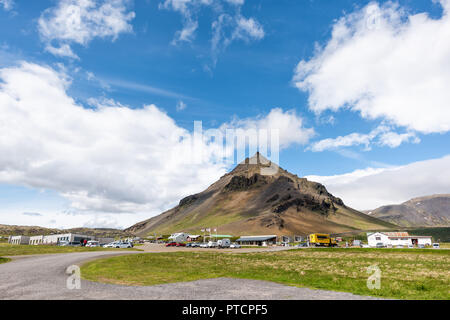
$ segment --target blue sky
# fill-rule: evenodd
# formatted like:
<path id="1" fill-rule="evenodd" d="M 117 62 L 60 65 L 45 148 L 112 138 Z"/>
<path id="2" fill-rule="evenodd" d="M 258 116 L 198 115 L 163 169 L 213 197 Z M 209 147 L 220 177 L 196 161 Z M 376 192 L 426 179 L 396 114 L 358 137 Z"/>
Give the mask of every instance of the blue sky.
<path id="1" fill-rule="evenodd" d="M 114 0 L 112 8 L 106 9 L 104 1 L 86 1 L 92 5 L 80 14 L 79 31 L 61 23 L 70 8 L 81 9 L 83 0 L 38 1 L 4 0 L 0 2 L 0 54 L 1 82 L 12 85 L 2 91 L 5 97 L 16 97 L 34 118 L 33 123 L 21 126 L 0 144 L 0 150 L 10 155 L 0 162 L 0 223 L 33 224 L 60 227 L 84 225 L 125 227 L 171 207 L 183 196 L 200 191 L 229 168 L 213 163 L 201 167 L 172 168 L 158 160 L 154 172 L 163 172 L 151 185 L 160 184 L 160 195 L 142 192 L 140 197 L 127 194 L 131 188 L 152 188 L 141 181 L 132 180 L 146 167 L 139 165 L 128 173 L 116 163 L 135 164 L 137 146 L 124 139 L 124 148 L 114 149 L 114 142 L 103 149 L 105 174 L 101 175 L 95 158 L 78 144 L 74 164 L 63 169 L 78 178 L 84 174 L 92 178 L 71 183 L 55 175 L 61 167 L 50 167 L 59 156 L 72 141 L 63 131 L 87 135 L 76 139 L 93 141 L 110 130 L 130 139 L 149 133 L 160 136 L 160 130 L 192 132 L 194 121 L 202 120 L 204 129 L 225 126 L 259 126 L 275 119 L 277 124 L 293 119 L 293 124 L 280 139 L 287 142 L 280 154 L 280 166 L 302 176 L 313 176 L 348 203 L 361 210 L 430 193 L 448 193 L 450 185 L 435 179 L 437 170 L 448 168 L 450 118 L 445 81 L 450 79 L 448 46 L 436 44 L 449 27 L 445 8 L 450 8 L 449 1 L 434 2 L 427 0 L 389 2 L 351 1 L 302 1 L 274 0 L 258 1 L 194 0 L 185 2 L 174 0 Z M 74 100 L 71 107 L 92 110 L 125 107 L 134 110 L 145 110 L 144 106 L 155 105 L 150 118 L 165 125 L 150 124 L 150 129 L 122 131 L 121 116 L 116 117 L 105 114 L 97 119 L 101 132 L 75 121 L 53 126 L 65 113 L 53 113 L 61 104 L 70 103 L 66 98 Z M 62 84 L 56 99 L 46 94 L 49 100 L 42 109 L 35 109 L 28 92 L 14 91 L 14 83 L 20 84 L 19 77 L 36 76 L 32 94 L 45 93 L 38 83 Z M 402 185 L 372 197 L 380 189 L 391 183 L 388 172 L 425 162 L 425 174 L 411 185 Z M 353 174 L 352 179 L 359 179 L 362 171 L 367 192 L 355 195 L 337 176 Z M 0 103 L 4 111 L 0 123 L 7 133 L 5 122 L 17 121 L 14 107 L 4 98 Z M 46 152 L 23 147 L 19 134 L 33 138 Z M 45 126 L 52 126 L 52 137 L 59 136 L 69 139 L 57 147 L 47 135 Z M 150 140 L 146 146 L 155 154 L 163 154 L 164 142 L 153 145 Z M 222 17 L 224 21 L 219 39 L 214 47 L 215 28 Z M 437 37 L 427 52 L 423 52 L 424 38 Z M 89 15 L 94 11 L 105 16 L 97 21 Z M 118 182 L 106 177 L 120 170 Z M 116 154 L 129 151 L 126 157 L 116 160 Z M 180 181 L 171 181 L 172 174 L 180 174 Z M 440 161 L 439 166 L 426 164 L 434 159 Z M 23 215 L 27 212 L 39 212 L 41 216 Z M 195 32 L 188 32 L 191 25 L 196 25 Z M 78 120 L 78 113 L 66 115 Z M 24 165 L 10 165 L 19 159 Z M 430 53 L 437 53 L 435 58 L 429 60 Z M 114 183 L 125 185 L 123 190 Z M 64 48 L 66 53 L 54 51 Z"/>

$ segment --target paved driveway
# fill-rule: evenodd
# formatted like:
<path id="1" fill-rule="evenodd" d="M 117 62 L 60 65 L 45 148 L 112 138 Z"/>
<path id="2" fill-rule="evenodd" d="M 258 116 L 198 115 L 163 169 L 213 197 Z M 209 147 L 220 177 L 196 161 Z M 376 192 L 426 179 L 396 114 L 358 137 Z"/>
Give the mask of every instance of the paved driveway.
<path id="1" fill-rule="evenodd" d="M 82 280 L 80 289 L 68 290 L 66 283 L 68 276 L 65 272 L 68 266 L 79 265 L 83 262 L 94 259 L 117 255 L 118 253 L 107 251 L 89 252 L 62 254 L 40 255 L 16 258 L 11 262 L 0 265 L 0 299 L 197 299 L 201 300 L 216 299 L 224 300 L 269 299 L 353 299 L 372 299 L 368 297 L 357 296 L 346 293 L 291 287 L 264 281 L 221 278 L 144 287 L 134 287 L 96 283 Z M 135 254 L 140 252 L 122 252 L 119 254 Z"/>

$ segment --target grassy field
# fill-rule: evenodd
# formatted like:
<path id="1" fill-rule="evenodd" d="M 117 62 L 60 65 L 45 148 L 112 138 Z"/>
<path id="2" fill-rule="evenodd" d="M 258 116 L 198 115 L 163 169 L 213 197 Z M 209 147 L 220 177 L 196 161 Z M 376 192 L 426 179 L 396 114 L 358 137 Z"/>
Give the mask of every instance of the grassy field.
<path id="1" fill-rule="evenodd" d="M 37 246 L 27 245 L 12 245 L 8 244 L 0 243 L 0 257 L 11 256 L 23 255 L 40 254 L 65 253 L 78 252 L 97 251 L 114 250 L 134 250 L 132 249 L 122 249 L 108 248 L 96 247 L 92 248 L 88 247 L 79 247 L 57 246 L 49 246 L 41 245 Z"/>
<path id="2" fill-rule="evenodd" d="M 280 252 L 236 254 L 187 252 L 144 254 L 117 257 L 93 261 L 88 263 L 82 267 L 82 276 L 88 280 L 127 285 L 152 285 L 220 277 L 229 277 L 272 281 L 287 285 L 350 292 L 357 294 L 400 299 L 450 299 L 450 250 L 372 249 L 301 249 Z M 367 288 L 367 280 L 370 275 L 367 271 L 368 266 L 378 265 L 382 273 L 380 290 L 371 290 Z"/>

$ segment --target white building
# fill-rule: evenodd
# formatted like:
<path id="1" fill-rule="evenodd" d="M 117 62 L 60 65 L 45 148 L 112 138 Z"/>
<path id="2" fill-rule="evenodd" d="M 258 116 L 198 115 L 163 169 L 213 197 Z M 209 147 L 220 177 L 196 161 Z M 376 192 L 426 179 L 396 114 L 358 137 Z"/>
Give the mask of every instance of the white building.
<path id="1" fill-rule="evenodd" d="M 421 245 L 432 246 L 432 236 L 412 236 L 407 232 L 376 232 L 374 233 L 367 233 L 368 243 L 369 247 L 376 247 L 380 242 L 383 246 L 388 247 L 404 246 L 415 245 L 413 246 Z"/>
<path id="2" fill-rule="evenodd" d="M 93 240 L 96 238 L 91 236 L 83 235 L 69 233 L 67 234 L 60 234 L 44 236 L 43 239 L 42 244 L 49 245 L 56 245 L 60 243 L 62 241 L 66 241 L 70 243 L 80 243 L 85 240 L 90 241 L 88 240 Z"/>
<path id="3" fill-rule="evenodd" d="M 42 235 L 38 236 L 34 236 L 30 237 L 29 241 L 29 245 L 39 245 L 43 244 L 44 238 L 44 236 Z"/>
<path id="4" fill-rule="evenodd" d="M 238 244 L 243 245 L 255 245 L 262 246 L 273 245 L 277 243 L 277 239 L 278 239 L 277 235 L 264 235 L 262 236 L 242 236 L 238 239 L 236 241 Z"/>
<path id="5" fill-rule="evenodd" d="M 174 242 L 180 243 L 181 242 L 186 242 L 189 236 L 189 234 L 185 233 L 174 233 L 176 234 L 172 234 L 168 239 Z"/>
<path id="6" fill-rule="evenodd" d="M 27 245 L 29 242 L 30 237 L 26 236 L 10 236 L 8 240 L 9 245 L 10 244 L 17 245 Z"/>

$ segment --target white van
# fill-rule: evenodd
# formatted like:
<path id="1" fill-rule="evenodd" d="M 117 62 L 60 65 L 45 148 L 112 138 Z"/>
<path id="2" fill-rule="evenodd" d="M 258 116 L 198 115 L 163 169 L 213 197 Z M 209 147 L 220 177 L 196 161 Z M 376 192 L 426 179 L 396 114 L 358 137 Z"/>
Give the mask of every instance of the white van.
<path id="1" fill-rule="evenodd" d="M 222 239 L 217 241 L 217 246 L 220 248 L 229 248 L 231 244 L 231 243 L 230 239 Z"/>

